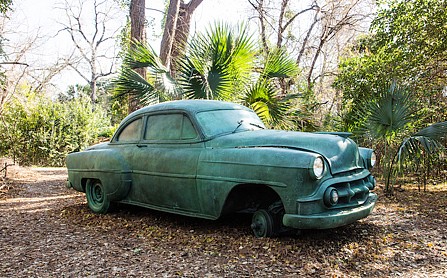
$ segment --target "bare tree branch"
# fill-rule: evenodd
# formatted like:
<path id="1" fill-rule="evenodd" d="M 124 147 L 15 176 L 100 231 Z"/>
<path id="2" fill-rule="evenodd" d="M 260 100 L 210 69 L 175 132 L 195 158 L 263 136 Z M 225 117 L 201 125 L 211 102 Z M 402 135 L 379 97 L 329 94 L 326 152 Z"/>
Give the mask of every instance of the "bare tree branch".
<path id="1" fill-rule="evenodd" d="M 120 28 L 110 28 L 110 23 L 115 20 L 113 10 L 117 7 L 110 4 L 110 1 L 104 0 L 78 0 L 78 6 L 71 4 L 66 0 L 63 8 L 66 15 L 66 23 L 61 23 L 63 28 L 59 31 L 68 33 L 79 58 L 71 58 L 67 66 L 71 68 L 83 79 L 90 85 L 91 91 L 91 100 L 95 103 L 97 99 L 97 93 L 96 86 L 98 79 L 109 75 L 113 73 L 115 64 L 114 59 L 107 58 L 106 53 L 110 49 L 107 49 L 107 42 L 112 41 Z M 84 18 L 90 14 L 84 11 L 88 5 L 92 5 L 92 14 L 93 24 L 90 26 L 85 25 Z M 100 65 L 104 63 L 110 64 L 109 69 L 105 69 Z M 114 49 L 113 57 L 116 54 Z"/>

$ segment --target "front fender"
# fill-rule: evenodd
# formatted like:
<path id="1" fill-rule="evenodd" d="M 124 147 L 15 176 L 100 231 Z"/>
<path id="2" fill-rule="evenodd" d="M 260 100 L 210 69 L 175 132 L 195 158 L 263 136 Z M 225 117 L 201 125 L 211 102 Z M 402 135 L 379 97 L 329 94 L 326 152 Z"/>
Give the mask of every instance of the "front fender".
<path id="1" fill-rule="evenodd" d="M 224 203 L 228 195 L 234 187 L 240 184 L 259 184 L 266 185 L 273 189 L 280 197 L 286 210 L 294 210 L 297 197 L 309 194 L 315 190 L 316 184 L 314 180 L 310 181 L 309 168 L 312 160 L 317 154 L 292 149 L 268 147 L 257 147 L 255 148 L 208 149 L 201 153 L 198 165 L 197 175 L 199 196 L 206 196 L 201 198 L 203 208 L 213 208 L 214 214 L 219 215 L 224 205 Z"/>

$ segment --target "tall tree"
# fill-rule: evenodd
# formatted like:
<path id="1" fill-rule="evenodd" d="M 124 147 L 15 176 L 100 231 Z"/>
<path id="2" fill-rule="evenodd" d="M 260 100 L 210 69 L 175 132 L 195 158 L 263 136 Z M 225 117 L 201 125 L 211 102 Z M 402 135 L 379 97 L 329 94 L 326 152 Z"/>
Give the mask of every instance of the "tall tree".
<path id="1" fill-rule="evenodd" d="M 62 30 L 68 33 L 75 48 L 74 53 L 77 58 L 68 65 L 90 85 L 91 91 L 90 98 L 94 104 L 97 100 L 97 83 L 100 78 L 107 76 L 113 73 L 115 64 L 114 59 L 116 52 L 114 40 L 116 35 L 122 26 L 113 27 L 112 20 L 115 25 L 117 14 L 117 7 L 110 2 L 97 0 L 81 0 L 78 7 L 65 0 L 64 8 L 66 15 L 66 23 L 60 23 L 64 26 Z M 92 26 L 84 24 L 86 16 L 91 18 L 86 22 L 93 22 Z"/>
<path id="2" fill-rule="evenodd" d="M 349 33 L 359 33 L 363 23 L 369 16 L 370 11 L 364 11 L 369 0 L 351 0 L 347 1 L 323 0 L 292 1 L 288 0 L 275 0 L 271 1 L 259 0 L 248 0 L 257 15 L 259 21 L 261 41 L 263 46 L 264 53 L 268 53 L 271 45 L 275 45 L 277 48 L 286 47 L 292 53 L 296 55 L 296 61 L 299 66 L 303 68 L 303 72 L 308 88 L 312 87 L 314 82 L 325 75 L 322 56 L 325 52 L 325 48 L 330 47 L 333 42 L 342 35 L 345 41 L 353 38 Z M 332 69 L 338 65 L 334 63 Z M 338 54 L 334 52 L 334 57 Z M 299 21 L 299 25 L 295 24 Z"/>
<path id="3" fill-rule="evenodd" d="M 177 21 L 179 13 L 179 9 L 181 0 L 170 0 L 165 20 L 165 24 L 160 49 L 160 58 L 163 64 L 168 68 L 170 68 L 171 60 L 171 54 L 173 46 L 174 39 L 177 27 Z"/>
<path id="4" fill-rule="evenodd" d="M 281 81 L 281 86 L 285 92 L 292 86 L 306 95 L 305 99 L 302 104 L 308 107 L 302 111 L 314 113 L 304 118 L 312 119 L 313 125 L 319 123 L 323 124 L 335 114 L 338 107 L 340 97 L 331 85 L 336 74 L 339 61 L 345 46 L 353 42 L 358 35 L 368 30 L 374 8 L 374 0 L 348 0 L 344 1 L 328 0 L 303 0 L 299 1 L 283 0 L 247 0 L 253 8 L 254 14 L 259 22 L 259 32 L 264 56 L 268 54 L 273 46 L 286 48 L 290 54 L 296 57 L 296 63 L 301 69 L 300 76 L 288 84 Z"/>
<path id="5" fill-rule="evenodd" d="M 378 15 L 373 22 L 370 35 L 359 40 L 350 50 L 351 56 L 340 63 L 340 71 L 334 84 L 343 94 L 344 121 L 348 126 L 357 124 L 351 113 L 353 107 L 357 106 L 367 99 L 377 98 L 379 90 L 383 84 L 392 80 L 411 88 L 414 94 L 413 98 L 421 100 L 417 111 L 424 112 L 417 123 L 421 127 L 425 123 L 442 122 L 447 116 L 447 45 L 446 41 L 447 31 L 445 24 L 447 20 L 447 1 L 423 0 L 395 1 L 389 0 L 379 7 Z"/>
<path id="6" fill-rule="evenodd" d="M 130 0 L 130 9 L 131 37 L 132 42 L 138 42 L 143 43 L 146 41 L 145 26 L 146 26 L 145 21 L 146 21 L 145 14 L 145 0 Z M 139 102 L 137 98 L 135 98 L 133 94 L 129 94 L 128 99 L 128 112 L 132 112 L 139 108 Z M 135 70 L 142 78 L 146 78 L 146 68 L 136 68 Z M 134 44 L 131 43 L 132 48 Z"/>
<path id="7" fill-rule="evenodd" d="M 184 51 L 189 34 L 192 15 L 196 9 L 204 0 L 190 0 L 187 4 L 182 0 L 170 0 L 170 2 L 166 17 L 165 26 L 160 49 L 160 57 L 162 61 L 170 70 L 173 75 L 175 75 L 176 68 L 179 67 L 177 63 L 180 56 Z"/>
<path id="8" fill-rule="evenodd" d="M 51 56 L 55 59 L 43 59 L 36 55 L 43 47 L 44 43 L 51 39 L 51 38 L 42 34 L 42 30 L 38 28 L 22 33 L 17 28 L 17 24 L 22 23 L 17 21 L 21 17 L 17 14 L 22 12 L 20 8 L 16 10 L 11 8 L 12 1 L 0 1 L 0 86 L 0 116 L 4 107 L 12 98 L 16 93 L 24 90 L 25 87 L 27 92 L 40 92 L 44 90 L 49 93 L 54 87 L 51 80 L 67 67 L 66 59 Z M 43 51 L 48 52 L 45 48 Z M 2 14 L 4 10 L 6 14 Z"/>

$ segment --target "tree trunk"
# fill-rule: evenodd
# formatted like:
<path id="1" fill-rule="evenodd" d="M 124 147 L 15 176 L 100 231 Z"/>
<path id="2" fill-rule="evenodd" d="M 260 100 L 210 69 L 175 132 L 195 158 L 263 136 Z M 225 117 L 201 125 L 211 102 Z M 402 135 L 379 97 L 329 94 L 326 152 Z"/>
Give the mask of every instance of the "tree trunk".
<path id="1" fill-rule="evenodd" d="M 171 52 L 171 72 L 174 77 L 177 68 L 178 60 L 181 54 L 185 52 L 186 45 L 190 30 L 191 20 L 193 14 L 196 9 L 204 0 L 192 0 L 187 4 L 181 3 L 179 9 L 179 14 L 177 20 L 177 27 L 176 32 L 174 37 L 173 46 Z"/>
<path id="2" fill-rule="evenodd" d="M 90 83 L 91 94 L 90 97 L 93 105 L 91 106 L 94 108 L 96 104 L 97 100 L 97 93 L 96 95 L 97 87 L 97 81 L 93 79 Z"/>
<path id="3" fill-rule="evenodd" d="M 160 58 L 163 64 L 168 68 L 170 68 L 171 58 L 171 54 L 175 35 L 177 26 L 177 21 L 179 13 L 180 3 L 181 0 L 170 0 L 170 2 L 167 13 L 166 18 L 164 30 L 160 48 Z"/>
<path id="4" fill-rule="evenodd" d="M 281 48 L 282 46 L 283 37 L 283 33 L 285 30 L 285 28 L 283 26 L 283 22 L 287 5 L 288 5 L 288 0 L 282 0 L 280 11 L 280 14 L 278 20 L 278 25 L 277 42 L 276 46 L 277 48 Z"/>
<path id="5" fill-rule="evenodd" d="M 269 47 L 267 42 L 266 27 L 266 23 L 264 7 L 264 0 L 256 0 L 256 4 L 252 2 L 250 0 L 248 1 L 252 6 L 258 13 L 258 17 L 260 24 L 260 32 L 262 45 L 264 54 L 268 56 L 269 51 Z"/>
<path id="6" fill-rule="evenodd" d="M 131 41 L 145 42 L 146 38 L 145 33 L 145 0 L 131 0 L 130 5 L 130 10 L 131 32 Z M 139 100 L 129 93 L 128 100 L 128 113 L 133 112 L 139 108 Z M 146 68 L 140 68 L 134 70 L 146 80 Z"/>
<path id="7" fill-rule="evenodd" d="M 168 13 L 166 19 L 165 27 L 160 49 L 160 57 L 164 65 L 169 68 L 172 76 L 175 76 L 175 74 L 178 58 L 185 50 L 187 39 L 189 35 L 191 19 L 193 13 L 196 9 L 204 0 L 192 0 L 185 4 L 183 0 L 170 0 L 170 4 L 168 9 Z"/>

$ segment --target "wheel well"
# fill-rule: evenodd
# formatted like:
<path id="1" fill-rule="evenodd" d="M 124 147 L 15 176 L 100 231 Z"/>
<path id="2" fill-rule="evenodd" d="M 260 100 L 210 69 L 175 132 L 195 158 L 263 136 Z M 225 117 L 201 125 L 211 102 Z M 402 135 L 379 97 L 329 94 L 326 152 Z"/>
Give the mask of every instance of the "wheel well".
<path id="1" fill-rule="evenodd" d="M 81 180 L 81 184 L 83 192 L 85 193 L 86 191 L 86 186 L 88 181 L 90 180 L 93 181 L 98 179 L 86 178 L 82 178 Z"/>
<path id="2" fill-rule="evenodd" d="M 270 187 L 266 185 L 258 184 L 241 184 L 234 187 L 230 192 L 227 197 L 224 205 L 222 211 L 221 215 L 242 211 L 247 212 L 254 212 L 257 210 L 262 208 L 266 209 L 273 203 L 281 200 L 280 196 Z"/>

